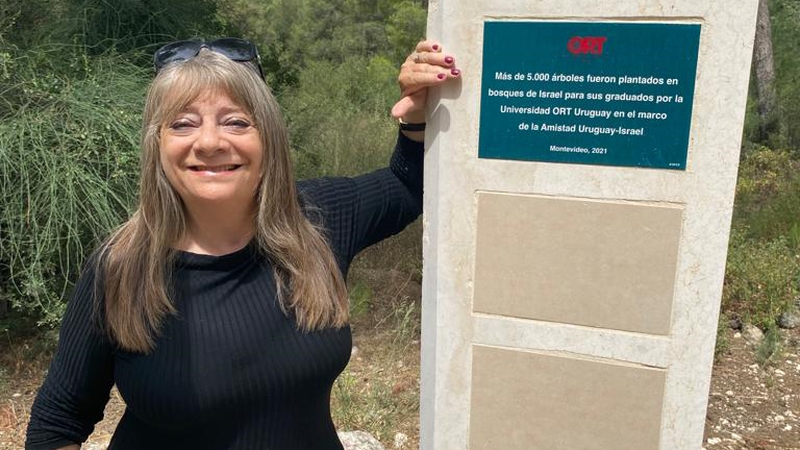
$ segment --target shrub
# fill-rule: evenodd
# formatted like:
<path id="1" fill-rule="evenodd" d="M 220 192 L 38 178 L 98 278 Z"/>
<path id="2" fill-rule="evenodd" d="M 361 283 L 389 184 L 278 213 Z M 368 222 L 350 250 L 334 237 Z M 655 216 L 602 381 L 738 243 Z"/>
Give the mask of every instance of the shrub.
<path id="1" fill-rule="evenodd" d="M 790 237 L 797 234 L 800 227 L 800 162 L 791 158 L 792 154 L 787 151 L 773 150 L 763 146 L 749 145 L 745 150 L 740 166 L 736 195 L 736 205 L 734 215 L 734 226 L 744 231 L 747 237 L 755 239 L 773 239 L 781 236 Z"/>
<path id="2" fill-rule="evenodd" d="M 89 59 L 77 52 L 64 60 L 63 49 L 41 47 L 29 52 L 18 52 L 12 62 L 15 76 L 9 88 L 0 95 L 0 178 L 3 197 L 0 208 L 0 288 L 16 309 L 39 315 L 43 323 L 53 324 L 59 320 L 63 309 L 62 299 L 76 278 L 85 255 L 112 229 L 127 216 L 135 192 L 138 167 L 138 133 L 145 85 L 149 77 L 144 71 L 127 63 L 120 57 L 109 55 Z M 60 61 L 78 68 L 68 74 L 49 71 L 39 61 Z"/>
<path id="3" fill-rule="evenodd" d="M 320 176 L 359 174 L 386 164 L 391 153 L 398 129 L 389 116 L 389 109 L 398 96 L 396 84 L 396 71 L 389 62 L 380 57 L 370 58 L 354 57 L 340 65 L 323 61 L 310 63 L 302 75 L 298 86 L 289 90 L 281 96 L 281 102 L 285 107 L 296 164 L 296 171 L 301 178 Z"/>
<path id="4" fill-rule="evenodd" d="M 740 317 L 744 322 L 753 324 L 763 329 L 768 329 L 774 326 L 775 319 L 782 313 L 792 310 L 795 298 L 800 294 L 800 256 L 796 248 L 790 248 L 787 237 L 780 237 L 770 240 L 747 239 L 741 230 L 734 230 L 731 236 L 722 302 L 722 307 L 728 317 Z"/>

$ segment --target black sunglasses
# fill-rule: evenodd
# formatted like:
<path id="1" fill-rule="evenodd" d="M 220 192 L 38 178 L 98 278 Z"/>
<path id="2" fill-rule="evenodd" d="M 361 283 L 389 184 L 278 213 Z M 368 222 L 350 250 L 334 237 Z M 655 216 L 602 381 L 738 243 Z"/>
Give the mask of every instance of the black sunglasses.
<path id="1" fill-rule="evenodd" d="M 154 64 L 156 74 L 168 64 L 193 58 L 204 48 L 220 54 L 236 62 L 254 62 L 262 79 L 264 79 L 264 74 L 260 62 L 260 57 L 254 44 L 246 40 L 237 38 L 222 38 L 208 42 L 201 40 L 188 40 L 172 42 L 163 46 L 154 53 Z"/>

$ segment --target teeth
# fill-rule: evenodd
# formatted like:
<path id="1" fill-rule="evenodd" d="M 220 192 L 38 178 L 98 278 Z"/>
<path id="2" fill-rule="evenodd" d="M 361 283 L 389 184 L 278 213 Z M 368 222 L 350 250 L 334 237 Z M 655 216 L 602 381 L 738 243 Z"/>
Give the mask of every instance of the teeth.
<path id="1" fill-rule="evenodd" d="M 235 170 L 239 166 L 235 165 L 226 165 L 222 166 L 194 166 L 193 169 L 197 171 L 219 172 Z"/>

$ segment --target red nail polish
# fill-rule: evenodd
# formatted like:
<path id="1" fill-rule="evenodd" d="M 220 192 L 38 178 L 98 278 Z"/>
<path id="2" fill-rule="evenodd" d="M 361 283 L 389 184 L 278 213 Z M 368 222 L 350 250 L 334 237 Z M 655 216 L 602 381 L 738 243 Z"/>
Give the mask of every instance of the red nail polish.
<path id="1" fill-rule="evenodd" d="M 438 44 L 434 44 L 432 47 L 433 50 L 437 51 L 439 50 L 439 46 Z"/>
<path id="2" fill-rule="evenodd" d="M 459 76 L 460 74 L 460 70 L 455 68 L 451 70 L 451 74 L 454 76 Z"/>
<path id="3" fill-rule="evenodd" d="M 454 62 L 454 58 L 450 56 L 446 56 L 444 60 L 446 64 L 452 64 Z"/>
<path id="4" fill-rule="evenodd" d="M 438 73 L 440 74 L 437 74 L 437 78 L 441 80 L 447 77 L 446 76 L 446 75 L 442 73 Z"/>

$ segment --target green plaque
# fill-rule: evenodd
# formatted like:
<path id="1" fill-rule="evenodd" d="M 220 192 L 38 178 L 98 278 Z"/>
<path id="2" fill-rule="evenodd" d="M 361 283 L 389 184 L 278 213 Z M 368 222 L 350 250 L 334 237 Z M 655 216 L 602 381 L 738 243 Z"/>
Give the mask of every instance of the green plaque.
<path id="1" fill-rule="evenodd" d="M 689 138 L 700 33 L 700 24 L 542 21 L 487 21 L 484 25 L 484 39 L 479 148 L 479 158 L 486 158 L 685 170 Z"/>

